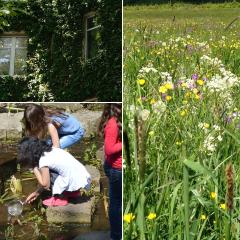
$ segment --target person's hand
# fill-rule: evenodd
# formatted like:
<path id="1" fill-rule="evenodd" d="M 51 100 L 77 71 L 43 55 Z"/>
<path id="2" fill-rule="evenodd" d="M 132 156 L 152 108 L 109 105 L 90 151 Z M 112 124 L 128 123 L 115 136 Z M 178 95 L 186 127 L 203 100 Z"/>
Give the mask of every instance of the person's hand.
<path id="1" fill-rule="evenodd" d="M 25 201 L 25 202 L 29 204 L 35 200 L 36 200 L 36 199 L 39 195 L 39 193 L 38 192 L 34 192 L 30 194 Z"/>

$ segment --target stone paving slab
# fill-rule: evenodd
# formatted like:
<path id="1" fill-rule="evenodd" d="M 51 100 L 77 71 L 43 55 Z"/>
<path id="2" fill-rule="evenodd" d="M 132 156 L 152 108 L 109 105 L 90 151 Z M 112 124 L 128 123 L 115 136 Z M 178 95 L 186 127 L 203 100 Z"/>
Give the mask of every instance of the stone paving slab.
<path id="1" fill-rule="evenodd" d="M 94 196 L 90 198 L 86 197 L 81 197 L 74 203 L 70 203 L 66 206 L 50 207 L 48 207 L 46 211 L 47 221 L 50 223 L 72 223 L 87 224 L 91 225 L 91 218 L 95 208 L 95 198 Z"/>

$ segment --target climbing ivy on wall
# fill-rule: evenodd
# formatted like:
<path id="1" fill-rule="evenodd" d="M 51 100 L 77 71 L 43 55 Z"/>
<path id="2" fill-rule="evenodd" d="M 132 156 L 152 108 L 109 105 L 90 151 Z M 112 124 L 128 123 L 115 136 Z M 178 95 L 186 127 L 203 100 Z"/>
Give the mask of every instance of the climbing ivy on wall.
<path id="1" fill-rule="evenodd" d="M 25 101 L 29 100 L 38 101 L 81 101 L 89 98 L 96 97 L 101 101 L 121 101 L 121 64 L 122 60 L 121 51 L 121 15 L 121 0 L 29 0 L 20 4 L 23 12 L 17 14 L 6 18 L 9 22 L 9 26 L 5 27 L 3 31 L 18 31 L 23 30 L 29 38 L 28 51 L 28 58 L 26 70 L 26 76 L 10 77 L 3 77 L 0 80 L 0 101 Z M 84 17 L 87 13 L 95 11 L 98 21 L 101 26 L 100 31 L 100 46 L 96 56 L 86 61 L 83 56 L 83 43 L 85 27 L 84 24 Z M 17 86 L 19 82 L 26 84 L 20 90 L 20 94 L 10 94 L 5 92 L 13 86 Z"/>

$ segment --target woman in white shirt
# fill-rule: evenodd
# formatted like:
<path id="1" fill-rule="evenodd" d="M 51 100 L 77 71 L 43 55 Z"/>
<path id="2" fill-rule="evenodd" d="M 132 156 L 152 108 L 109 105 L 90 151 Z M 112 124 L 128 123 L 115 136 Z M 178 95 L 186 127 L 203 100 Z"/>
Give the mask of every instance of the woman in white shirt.
<path id="1" fill-rule="evenodd" d="M 40 186 L 41 187 L 27 197 L 26 202 L 30 203 L 36 199 L 44 189 L 52 189 L 52 197 L 43 201 L 43 204 L 47 206 L 63 206 L 68 204 L 68 197 L 75 197 L 79 196 L 79 190 L 82 188 L 88 189 L 90 185 L 91 181 L 91 177 L 84 166 L 69 153 L 59 148 L 52 147 L 47 144 L 47 142 L 34 137 L 26 137 L 21 140 L 20 145 L 18 151 L 18 162 L 23 166 L 32 168 Z"/>

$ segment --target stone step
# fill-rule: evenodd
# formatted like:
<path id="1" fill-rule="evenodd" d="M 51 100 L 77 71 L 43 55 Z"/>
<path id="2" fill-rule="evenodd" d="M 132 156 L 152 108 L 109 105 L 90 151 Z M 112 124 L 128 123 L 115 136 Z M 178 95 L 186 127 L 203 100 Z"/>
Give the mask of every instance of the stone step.
<path id="1" fill-rule="evenodd" d="M 104 147 L 102 147 L 98 149 L 96 153 L 96 155 L 97 159 L 101 160 L 101 161 L 103 165 L 105 160 L 104 151 Z"/>
<path id="2" fill-rule="evenodd" d="M 47 221 L 50 223 L 75 223 L 87 225 L 90 225 L 93 212 L 94 212 L 96 203 L 96 199 L 93 195 L 93 197 L 81 197 L 76 201 L 74 203 L 70 203 L 66 206 L 50 207 L 47 208 L 46 213 Z"/>
<path id="3" fill-rule="evenodd" d="M 100 193 L 100 176 L 101 178 L 100 172 L 96 167 L 89 165 L 87 165 L 85 166 L 87 170 L 91 176 L 92 180 L 92 184 L 96 187 L 94 187 L 94 192 L 96 193 Z"/>
<path id="4" fill-rule="evenodd" d="M 91 218 L 96 206 L 96 199 L 94 196 L 90 198 L 88 197 L 81 197 L 74 202 L 70 203 L 66 206 L 54 207 L 49 207 L 46 211 L 47 221 L 51 223 L 72 223 L 87 224 L 91 224 Z M 94 184 L 94 192 L 96 193 L 100 193 L 100 174 L 99 170 L 95 167 L 90 165 L 85 166 L 92 178 L 92 184 Z"/>

